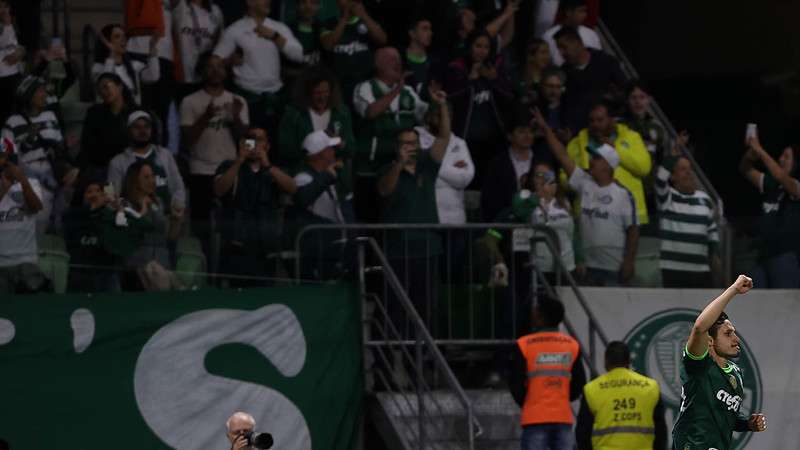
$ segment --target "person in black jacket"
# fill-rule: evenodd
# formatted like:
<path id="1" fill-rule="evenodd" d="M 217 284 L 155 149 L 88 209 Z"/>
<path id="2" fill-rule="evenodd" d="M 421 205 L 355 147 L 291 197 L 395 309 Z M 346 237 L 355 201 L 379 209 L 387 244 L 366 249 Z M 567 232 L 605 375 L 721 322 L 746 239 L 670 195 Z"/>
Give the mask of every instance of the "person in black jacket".
<path id="1" fill-rule="evenodd" d="M 294 205 L 287 210 L 287 221 L 294 223 L 295 229 L 291 236 L 297 236 L 304 226 L 316 224 L 340 224 L 354 221 L 351 199 L 341 194 L 341 190 L 337 188 L 341 180 L 342 161 L 336 158 L 336 147 L 342 144 L 341 137 L 331 137 L 325 131 L 319 130 L 309 134 L 303 141 L 303 148 L 307 155 L 306 162 L 294 178 L 298 190 L 293 197 Z M 341 232 L 327 230 L 308 233 L 301 241 L 301 255 L 305 260 L 301 266 L 303 270 L 303 278 L 324 278 L 333 273 L 336 265 L 341 259 L 344 239 Z"/>
<path id="2" fill-rule="evenodd" d="M 564 27 L 556 33 L 554 37 L 559 50 L 565 61 L 562 67 L 567 77 L 565 100 L 565 106 L 582 122 L 574 124 L 578 130 L 586 127 L 591 105 L 599 99 L 604 99 L 616 103 L 621 101 L 626 80 L 618 60 L 603 51 L 587 48 L 584 44 L 577 30 L 572 27 Z"/>
<path id="3" fill-rule="evenodd" d="M 70 255 L 71 268 L 68 287 L 70 292 L 120 292 L 120 285 L 114 256 L 105 249 L 103 235 L 103 221 L 114 215 L 113 211 L 109 209 L 109 202 L 114 199 L 103 189 L 104 181 L 100 178 L 84 178 L 77 188 L 83 191 L 77 193 L 83 198 L 80 203 L 69 208 L 64 217 L 64 232 L 66 244 Z"/>
<path id="4" fill-rule="evenodd" d="M 483 184 L 481 195 L 481 217 L 483 222 L 489 223 L 495 221 L 499 213 L 510 206 L 514 194 L 520 190 L 522 176 L 528 173 L 537 162 L 544 161 L 554 166 L 553 158 L 550 152 L 538 145 L 534 145 L 534 132 L 529 115 L 526 111 L 518 110 L 512 116 L 508 136 L 509 146 L 507 150 L 500 150 L 489 165 L 486 177 L 487 182 Z"/>
<path id="5" fill-rule="evenodd" d="M 104 176 L 112 158 L 123 151 L 129 144 L 128 127 L 127 122 L 129 114 L 137 108 L 136 104 L 130 91 L 119 76 L 113 73 L 104 73 L 97 78 L 96 87 L 102 102 L 92 105 L 87 112 L 84 121 L 81 140 L 81 150 L 78 156 L 78 165 L 83 173 L 92 176 Z"/>

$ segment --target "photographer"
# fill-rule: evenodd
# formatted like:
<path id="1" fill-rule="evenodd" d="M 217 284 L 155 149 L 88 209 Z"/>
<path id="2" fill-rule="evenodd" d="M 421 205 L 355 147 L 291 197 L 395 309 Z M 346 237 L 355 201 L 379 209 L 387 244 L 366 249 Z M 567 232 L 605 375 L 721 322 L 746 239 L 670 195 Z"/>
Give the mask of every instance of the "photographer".
<path id="1" fill-rule="evenodd" d="M 800 184 L 798 172 L 798 149 L 787 146 L 781 153 L 777 161 L 763 148 L 757 135 L 753 134 L 747 141 L 748 150 L 742 157 L 739 168 L 742 174 L 761 193 L 763 210 L 759 225 L 759 234 L 762 239 L 758 266 L 753 270 L 752 277 L 757 288 L 799 288 L 800 266 L 798 262 L 798 250 L 800 246 Z M 755 168 L 756 162 L 761 162 L 766 169 L 762 171 Z"/>
<path id="2" fill-rule="evenodd" d="M 249 448 L 247 436 L 254 431 L 255 424 L 255 420 L 252 415 L 244 412 L 236 412 L 227 420 L 226 425 L 227 431 L 226 435 L 231 443 L 231 450 L 244 450 Z"/>

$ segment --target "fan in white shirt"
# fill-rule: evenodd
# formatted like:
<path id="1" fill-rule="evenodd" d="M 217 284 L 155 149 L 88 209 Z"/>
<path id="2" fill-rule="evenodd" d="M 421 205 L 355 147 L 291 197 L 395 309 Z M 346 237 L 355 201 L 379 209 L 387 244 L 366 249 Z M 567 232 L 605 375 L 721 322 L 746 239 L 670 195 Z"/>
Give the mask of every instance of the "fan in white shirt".
<path id="1" fill-rule="evenodd" d="M 224 19 L 221 11 L 218 6 L 209 0 L 179 0 L 172 14 L 176 39 L 175 44 L 180 54 L 183 73 L 183 83 L 201 83 L 201 78 L 196 69 L 197 62 L 200 55 L 213 49 L 219 38 L 224 24 Z"/>
<path id="2" fill-rule="evenodd" d="M 587 7 L 584 0 L 566 0 L 562 2 L 562 9 L 564 13 L 564 17 L 562 23 L 554 26 L 549 29 L 543 34 L 542 39 L 547 43 L 550 50 L 552 62 L 555 66 L 560 66 L 564 63 L 564 59 L 559 51 L 554 38 L 555 34 L 565 26 L 577 29 L 582 41 L 587 48 L 602 50 L 602 45 L 598 34 L 590 28 L 583 25 L 588 15 Z"/>
<path id="3" fill-rule="evenodd" d="M 453 134 L 451 134 L 441 165 L 435 185 L 435 192 L 437 208 L 440 223 L 447 224 L 466 224 L 466 217 L 464 191 L 473 179 L 475 172 L 475 167 L 470 155 L 466 142 Z M 438 133 L 440 113 L 437 108 L 429 108 L 425 117 L 426 127 L 414 127 L 419 135 L 421 148 L 426 151 L 432 147 Z"/>
<path id="4" fill-rule="evenodd" d="M 591 279 L 594 283 L 609 286 L 617 285 L 618 279 L 623 283 L 629 282 L 634 274 L 634 263 L 638 242 L 638 221 L 632 193 L 614 181 L 614 171 L 619 163 L 619 155 L 611 145 L 605 144 L 595 149 L 590 160 L 588 172 L 576 166 L 575 162 L 571 160 L 566 150 L 539 111 L 535 110 L 534 115 L 536 123 L 544 133 L 549 147 L 569 178 L 570 187 L 577 192 L 581 207 L 580 227 L 585 256 L 585 262 Z"/>
<path id="5" fill-rule="evenodd" d="M 248 12 L 246 16 L 234 23 L 225 30 L 219 43 L 213 52 L 227 61 L 239 47 L 243 53 L 243 63 L 233 69 L 238 87 L 254 94 L 275 93 L 282 89 L 281 72 L 281 52 L 290 60 L 299 63 L 303 63 L 303 50 L 302 46 L 287 26 L 268 17 L 271 0 L 247 0 Z"/>

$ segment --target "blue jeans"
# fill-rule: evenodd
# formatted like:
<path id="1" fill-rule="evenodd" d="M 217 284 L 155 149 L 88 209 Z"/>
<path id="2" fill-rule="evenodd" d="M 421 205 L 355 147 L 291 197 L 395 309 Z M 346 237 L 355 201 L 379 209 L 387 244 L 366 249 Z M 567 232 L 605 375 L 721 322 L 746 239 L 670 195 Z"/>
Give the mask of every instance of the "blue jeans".
<path id="1" fill-rule="evenodd" d="M 796 252 L 790 251 L 785 253 L 771 257 L 763 261 L 750 272 L 755 288 L 782 289 L 795 289 L 800 287 L 800 257 Z"/>
<path id="2" fill-rule="evenodd" d="M 575 443 L 572 425 L 566 424 L 542 424 L 540 425 L 530 425 L 524 426 L 521 438 L 521 450 L 573 450 Z"/>

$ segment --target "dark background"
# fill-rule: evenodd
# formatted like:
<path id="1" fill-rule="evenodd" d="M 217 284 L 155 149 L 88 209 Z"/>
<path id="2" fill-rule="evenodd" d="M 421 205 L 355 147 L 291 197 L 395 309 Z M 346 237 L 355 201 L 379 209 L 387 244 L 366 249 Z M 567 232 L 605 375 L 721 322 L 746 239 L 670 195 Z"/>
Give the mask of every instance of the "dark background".
<path id="1" fill-rule="evenodd" d="M 743 142 L 746 122 L 757 122 L 762 143 L 774 155 L 786 146 L 800 144 L 800 83 L 797 70 L 800 66 L 800 33 L 798 29 L 800 2 L 781 0 L 711 2 L 646 0 L 607 0 L 602 3 L 602 17 L 641 75 L 649 84 L 654 96 L 678 129 L 686 129 L 691 133 L 697 159 L 723 198 L 727 217 L 734 222 L 745 223 L 760 213 L 758 194 L 737 172 L 738 161 L 744 151 Z"/>

